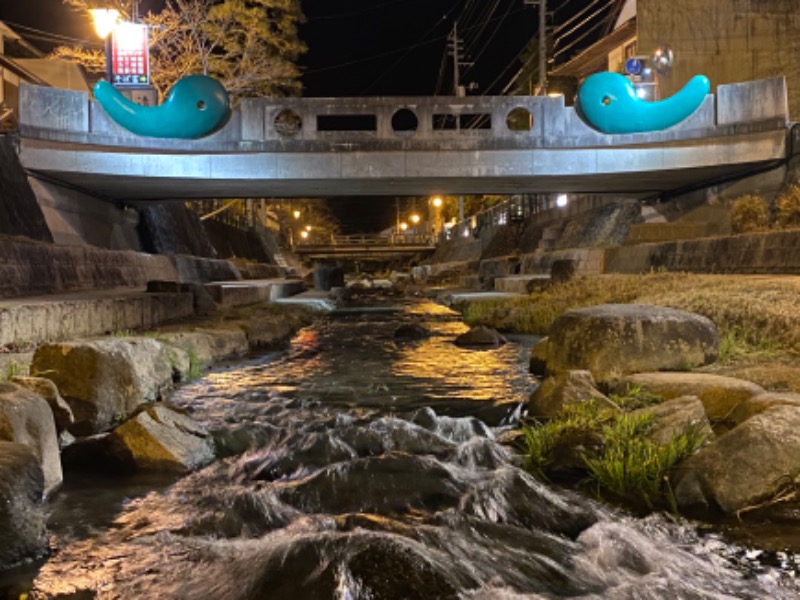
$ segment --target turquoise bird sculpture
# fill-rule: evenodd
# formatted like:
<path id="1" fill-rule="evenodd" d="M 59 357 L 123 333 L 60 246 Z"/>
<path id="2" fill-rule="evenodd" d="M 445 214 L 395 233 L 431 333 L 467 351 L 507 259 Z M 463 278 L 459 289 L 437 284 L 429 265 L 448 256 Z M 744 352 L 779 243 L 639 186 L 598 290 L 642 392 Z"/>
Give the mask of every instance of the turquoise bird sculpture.
<path id="1" fill-rule="evenodd" d="M 711 89 L 708 78 L 702 75 L 695 76 L 679 91 L 671 97 L 658 101 L 647 101 L 638 97 L 632 83 L 620 73 L 602 72 L 589 76 L 580 87 L 578 94 L 578 107 L 580 112 L 590 125 L 602 132 L 612 134 L 622 134 L 664 130 L 681 122 L 697 110 Z"/>
<path id="2" fill-rule="evenodd" d="M 206 136 L 221 128 L 227 121 L 230 115 L 230 99 L 224 87 L 217 79 L 202 75 L 193 75 L 182 78 L 176 82 L 160 106 L 145 106 L 134 103 L 126 98 L 107 81 L 99 81 L 94 88 L 95 98 L 114 121 L 126 129 L 138 135 L 161 138 L 195 139 Z"/>

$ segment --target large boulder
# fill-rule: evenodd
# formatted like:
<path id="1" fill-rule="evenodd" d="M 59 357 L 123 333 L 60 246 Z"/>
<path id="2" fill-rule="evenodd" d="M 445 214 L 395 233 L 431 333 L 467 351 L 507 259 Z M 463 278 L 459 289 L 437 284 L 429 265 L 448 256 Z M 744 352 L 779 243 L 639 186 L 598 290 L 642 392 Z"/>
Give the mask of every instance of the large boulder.
<path id="1" fill-rule="evenodd" d="M 718 421 L 727 421 L 739 404 L 753 397 L 764 393 L 763 388 L 753 383 L 740 379 L 705 373 L 680 373 L 659 372 L 655 373 L 640 373 L 629 376 L 616 383 L 614 387 L 618 393 L 622 393 L 630 387 L 639 387 L 666 400 L 688 395 L 697 396 L 703 404 L 707 418 Z"/>
<path id="2" fill-rule="evenodd" d="M 736 406 L 728 420 L 735 425 L 739 425 L 754 416 L 761 413 L 770 408 L 781 405 L 794 406 L 800 408 L 800 394 L 788 392 L 766 392 L 746 399 Z"/>
<path id="3" fill-rule="evenodd" d="M 63 479 L 55 421 L 49 405 L 43 398 L 27 389 L 11 383 L 0 383 L 0 440 L 22 444 L 29 447 L 37 458 L 43 475 L 44 494 L 48 494 L 61 485 Z"/>
<path id="4" fill-rule="evenodd" d="M 547 378 L 542 383 L 533 393 L 528 404 L 528 415 L 532 417 L 551 418 L 556 417 L 566 405 L 595 401 L 610 408 L 614 408 L 607 397 L 597 390 L 591 372 L 575 370 L 562 373 Z"/>
<path id="5" fill-rule="evenodd" d="M 212 462 L 215 457 L 212 437 L 204 428 L 189 417 L 160 404 L 152 404 L 118 427 L 111 433 L 109 442 L 114 456 L 125 466 L 141 471 L 165 471 L 182 473 L 198 469 Z"/>
<path id="6" fill-rule="evenodd" d="M 543 337 L 532 347 L 529 362 L 529 370 L 531 374 L 541 378 L 546 376 L 547 372 L 547 357 L 549 350 L 549 337 Z"/>
<path id="7" fill-rule="evenodd" d="M 57 431 L 59 434 L 68 429 L 74 422 L 74 416 L 70 407 L 61 396 L 55 384 L 49 379 L 42 377 L 18 376 L 13 378 L 12 382 L 30 390 L 44 399 L 49 404 L 54 417 Z"/>
<path id="8" fill-rule="evenodd" d="M 70 406 L 75 417 L 75 423 L 69 430 L 76 435 L 86 435 L 106 430 L 125 419 L 141 404 L 158 399 L 172 383 L 172 367 L 164 345 L 152 338 L 115 337 L 113 338 L 44 344 L 35 351 L 31 368 L 32 372 L 52 380 Z"/>
<path id="9" fill-rule="evenodd" d="M 668 444 L 674 437 L 692 431 L 696 431 L 710 440 L 713 436 L 713 432 L 701 401 L 695 396 L 681 396 L 653 406 L 642 408 L 632 412 L 633 415 L 646 414 L 653 415 L 653 428 L 650 435 L 656 443 L 663 445 Z"/>
<path id="10" fill-rule="evenodd" d="M 687 510 L 700 509 L 720 510 L 730 515 L 746 507 L 755 505 L 773 497 L 781 488 L 792 484 L 800 469 L 800 407 L 787 405 L 776 405 L 752 417 L 739 426 L 721 436 L 683 463 L 675 477 L 674 493 L 679 506 Z"/>
<path id="11" fill-rule="evenodd" d="M 496 348 L 506 343 L 506 339 L 495 330 L 486 326 L 479 325 L 460 335 L 455 339 L 454 343 L 459 346 L 467 347 Z"/>
<path id="12" fill-rule="evenodd" d="M 63 450 L 63 461 L 68 469 L 92 472 L 148 471 L 152 472 L 185 473 L 201 468 L 215 459 L 213 436 L 188 416 L 161 403 L 154 403 L 143 407 L 127 421 L 112 431 L 82 438 Z"/>
<path id="13" fill-rule="evenodd" d="M 47 541 L 45 533 L 46 516 L 42 501 L 44 490 L 44 480 L 38 458 L 28 446 L 12 442 L 0 441 L 0 572 L 22 560 L 34 558 L 45 553 L 47 549 Z"/>
<path id="14" fill-rule="evenodd" d="M 626 374 L 648 371 L 685 370 L 714 362 L 718 353 L 718 336 L 714 323 L 702 316 L 671 308 L 633 304 L 608 304 L 567 311 L 558 317 L 550 329 L 546 368 L 552 373 L 578 369 L 589 369 L 597 381 L 605 382 Z"/>

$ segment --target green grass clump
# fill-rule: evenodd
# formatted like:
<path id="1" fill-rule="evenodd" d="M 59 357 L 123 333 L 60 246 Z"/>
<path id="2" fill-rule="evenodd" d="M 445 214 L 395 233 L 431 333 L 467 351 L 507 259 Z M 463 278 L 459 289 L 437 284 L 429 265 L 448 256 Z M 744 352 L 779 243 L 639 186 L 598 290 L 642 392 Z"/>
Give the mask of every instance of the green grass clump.
<path id="1" fill-rule="evenodd" d="M 631 411 L 659 404 L 664 400 L 662 396 L 653 393 L 638 385 L 629 386 L 623 394 L 610 394 L 609 399 L 621 409 L 625 411 Z"/>
<path id="2" fill-rule="evenodd" d="M 705 441 L 705 436 L 699 427 L 692 427 L 670 439 L 666 444 L 660 444 L 652 439 L 653 415 L 643 413 L 633 414 L 600 407 L 597 403 L 589 402 L 566 407 L 555 419 L 542 423 L 534 423 L 524 427 L 526 449 L 523 467 L 540 479 L 547 479 L 553 452 L 568 434 L 586 432 L 595 434 L 603 442 L 596 449 L 582 449 L 580 457 L 586 471 L 586 481 L 593 481 L 600 495 L 623 501 L 637 508 L 674 507 L 668 476 L 674 467 L 697 451 Z M 631 396 L 616 396 L 628 410 L 642 400 L 643 394 L 636 390 Z"/>
<path id="3" fill-rule="evenodd" d="M 189 365 L 188 376 L 189 380 L 195 380 L 202 377 L 202 371 L 203 367 L 201 362 L 200 362 L 198 354 L 195 348 L 190 347 L 187 352 L 189 360 Z"/>
<path id="4" fill-rule="evenodd" d="M 22 374 L 22 366 L 15 361 L 11 361 L 5 365 L 4 369 L 0 375 L 0 381 L 10 381 L 14 378 Z"/>

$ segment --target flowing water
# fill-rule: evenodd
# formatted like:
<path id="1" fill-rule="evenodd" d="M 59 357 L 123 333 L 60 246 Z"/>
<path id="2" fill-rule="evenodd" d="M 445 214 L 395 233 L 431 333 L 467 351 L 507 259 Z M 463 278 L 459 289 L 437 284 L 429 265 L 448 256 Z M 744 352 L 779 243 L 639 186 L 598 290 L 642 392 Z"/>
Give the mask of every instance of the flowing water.
<path id="1" fill-rule="evenodd" d="M 498 350 L 481 351 L 458 348 L 451 341 L 467 328 L 444 308 L 422 302 L 396 311 L 383 309 L 336 314 L 299 333 L 288 350 L 217 371 L 177 392 L 174 399 L 215 434 L 220 451 L 229 456 L 176 482 L 127 482 L 124 488 L 108 481 L 72 483 L 54 503 L 53 529 L 58 548 L 37 576 L 32 598 L 187 599 L 272 599 L 607 598 L 611 599 L 714 598 L 798 598 L 790 570 L 766 567 L 751 559 L 753 555 L 712 535 L 699 536 L 691 524 L 656 515 L 638 520 L 577 494 L 542 485 L 519 468 L 519 459 L 497 440 L 514 420 L 535 383 L 526 372 L 532 338 L 516 338 Z M 431 334 L 426 340 L 400 341 L 393 334 L 402 323 L 421 323 Z M 120 490 L 138 497 L 122 503 Z"/>

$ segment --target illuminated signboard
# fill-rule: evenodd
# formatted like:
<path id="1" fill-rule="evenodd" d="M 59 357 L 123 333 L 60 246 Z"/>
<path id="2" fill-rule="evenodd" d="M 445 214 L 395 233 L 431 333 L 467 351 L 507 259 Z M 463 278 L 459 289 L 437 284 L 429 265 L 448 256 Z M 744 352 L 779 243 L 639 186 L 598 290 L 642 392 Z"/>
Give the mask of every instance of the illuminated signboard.
<path id="1" fill-rule="evenodd" d="M 113 31 L 111 41 L 111 54 L 112 60 L 111 83 L 115 86 L 148 86 L 150 82 L 149 55 L 149 30 L 145 24 L 124 23 Z"/>

